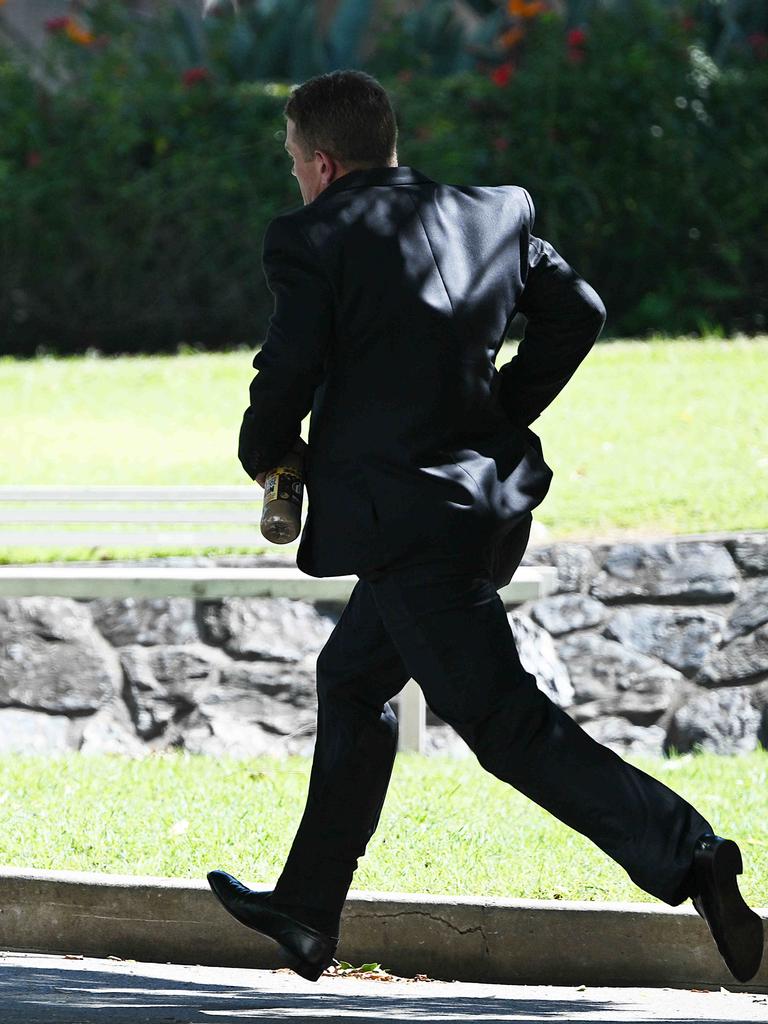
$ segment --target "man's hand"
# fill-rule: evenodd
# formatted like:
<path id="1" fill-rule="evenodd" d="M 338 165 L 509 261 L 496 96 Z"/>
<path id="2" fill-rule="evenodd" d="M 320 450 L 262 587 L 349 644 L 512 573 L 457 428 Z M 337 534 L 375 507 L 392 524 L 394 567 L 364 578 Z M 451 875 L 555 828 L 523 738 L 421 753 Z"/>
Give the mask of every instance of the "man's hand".
<path id="1" fill-rule="evenodd" d="M 300 435 L 296 440 L 290 451 L 298 453 L 304 456 L 305 451 L 308 449 L 308 445 Z M 263 472 L 258 474 L 254 477 L 255 482 L 264 488 L 268 471 Z"/>

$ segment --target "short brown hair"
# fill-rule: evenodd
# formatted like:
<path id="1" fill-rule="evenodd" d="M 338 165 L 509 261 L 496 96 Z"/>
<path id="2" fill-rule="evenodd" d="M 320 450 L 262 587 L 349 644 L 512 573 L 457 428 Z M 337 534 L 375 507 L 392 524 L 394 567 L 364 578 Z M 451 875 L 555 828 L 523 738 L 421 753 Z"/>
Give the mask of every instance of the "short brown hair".
<path id="1" fill-rule="evenodd" d="M 305 159 L 309 160 L 318 148 L 349 168 L 389 165 L 396 150 L 397 130 L 395 114 L 386 91 L 374 77 L 360 70 L 342 69 L 316 76 L 295 87 L 286 102 L 283 113 L 294 122 L 297 140 Z"/>

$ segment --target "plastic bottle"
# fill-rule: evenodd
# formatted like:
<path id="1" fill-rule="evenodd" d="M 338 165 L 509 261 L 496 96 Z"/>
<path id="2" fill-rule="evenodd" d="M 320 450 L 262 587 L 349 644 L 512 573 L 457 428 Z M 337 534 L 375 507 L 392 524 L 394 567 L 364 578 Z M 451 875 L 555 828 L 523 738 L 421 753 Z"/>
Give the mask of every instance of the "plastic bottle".
<path id="1" fill-rule="evenodd" d="M 262 517 L 260 523 L 261 533 L 268 541 L 278 544 L 290 543 L 299 535 L 301 528 L 301 515 L 304 486 L 304 459 L 303 450 L 307 447 L 301 438 L 299 443 L 283 457 L 278 465 L 267 473 L 265 480 Z"/>

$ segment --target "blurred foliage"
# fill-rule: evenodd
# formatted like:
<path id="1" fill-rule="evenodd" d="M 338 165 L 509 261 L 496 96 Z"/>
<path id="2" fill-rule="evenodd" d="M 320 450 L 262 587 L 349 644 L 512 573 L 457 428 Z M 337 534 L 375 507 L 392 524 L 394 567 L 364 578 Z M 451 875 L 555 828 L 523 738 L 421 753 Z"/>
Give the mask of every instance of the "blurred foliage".
<path id="1" fill-rule="evenodd" d="M 282 107 L 294 80 L 338 66 L 364 66 L 390 91 L 400 124 L 399 161 L 455 184 L 515 182 L 529 188 L 537 209 L 535 233 L 550 240 L 602 295 L 610 317 L 603 335 L 764 331 L 768 314 L 768 62 L 767 5 L 743 1 L 574 0 L 559 13 L 539 0 L 464 3 L 461 27 L 445 1 L 417 4 L 396 15 L 394 4 L 338 3 L 319 25 L 319 5 L 282 0 L 216 8 L 202 19 L 170 3 L 154 18 L 139 18 L 116 0 L 94 0 L 47 24 L 48 45 L 34 53 L 16 45 L 0 55 L 0 177 L 5 201 L 0 209 L 0 334 L 4 351 L 173 351 L 180 345 L 217 348 L 261 340 L 272 305 L 259 266 L 265 223 L 276 213 L 302 204 L 282 146 Z"/>

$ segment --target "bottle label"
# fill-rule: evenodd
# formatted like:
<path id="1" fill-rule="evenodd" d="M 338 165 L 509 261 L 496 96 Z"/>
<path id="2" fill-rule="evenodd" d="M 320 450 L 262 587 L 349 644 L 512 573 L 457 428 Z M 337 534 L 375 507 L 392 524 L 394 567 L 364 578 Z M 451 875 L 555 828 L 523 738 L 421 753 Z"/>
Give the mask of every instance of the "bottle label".
<path id="1" fill-rule="evenodd" d="M 282 499 L 291 501 L 298 505 L 301 501 L 303 483 L 301 477 L 292 470 L 285 468 L 279 467 L 267 475 L 265 483 L 264 503 L 274 500 Z"/>

